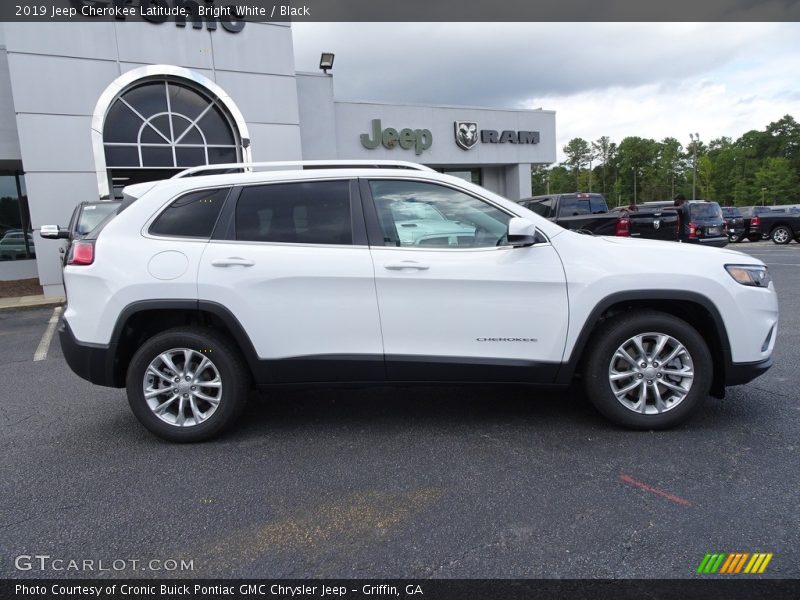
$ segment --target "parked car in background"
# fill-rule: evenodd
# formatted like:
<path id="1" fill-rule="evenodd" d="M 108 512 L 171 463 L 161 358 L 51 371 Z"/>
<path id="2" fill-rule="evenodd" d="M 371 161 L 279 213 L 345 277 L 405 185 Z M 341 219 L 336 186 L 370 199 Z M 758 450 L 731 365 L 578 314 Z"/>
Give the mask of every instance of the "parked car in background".
<path id="1" fill-rule="evenodd" d="M 658 209 L 676 211 L 679 216 L 680 222 L 677 238 L 678 242 L 692 243 L 717 247 L 725 247 L 729 241 L 725 223 L 719 203 L 702 200 L 684 201 L 680 206 L 676 207 L 673 201 L 659 201 L 643 203 L 639 206 L 646 210 Z"/>
<path id="2" fill-rule="evenodd" d="M 769 210 L 762 212 L 754 216 L 751 220 L 751 231 L 753 235 L 759 234 L 759 238 L 770 239 L 776 244 L 782 245 L 790 243 L 792 239 L 800 241 L 800 212 L 786 210 Z"/>
<path id="3" fill-rule="evenodd" d="M 62 239 L 67 241 L 59 249 L 62 263 L 64 265 L 74 239 L 80 239 L 90 232 L 104 219 L 110 214 L 118 209 L 121 203 L 118 199 L 109 201 L 83 202 L 76 206 L 66 228 L 62 228 L 57 225 L 44 225 L 40 230 L 41 237 L 48 239 Z"/>
<path id="4" fill-rule="evenodd" d="M 739 211 L 736 207 L 724 206 L 721 208 L 727 231 L 729 241 L 733 243 L 739 242 L 743 239 L 744 227 L 744 219 Z"/>
<path id="5" fill-rule="evenodd" d="M 681 228 L 678 241 L 718 247 L 725 247 L 729 241 L 721 208 L 717 202 L 695 200 L 686 202 L 680 207 L 681 215 Z"/>
<path id="6" fill-rule="evenodd" d="M 642 204 L 634 208 L 623 208 L 609 211 L 604 195 L 593 193 L 570 193 L 539 196 L 518 200 L 519 204 L 567 229 L 590 234 L 665 240 L 672 241 L 677 239 L 679 223 L 675 210 L 664 211 L 661 207 L 644 208 Z"/>
<path id="7" fill-rule="evenodd" d="M 762 239 L 761 231 L 752 231 L 752 218 L 757 215 L 764 214 L 770 211 L 770 207 L 761 206 L 755 205 L 757 206 L 751 206 L 739 207 L 739 211 L 743 219 L 743 229 L 742 238 L 747 239 L 752 242 L 758 241 Z"/>
<path id="8" fill-rule="evenodd" d="M 0 240 L 0 260 L 13 260 L 29 258 L 35 258 L 35 246 L 31 232 L 26 234 L 20 230 L 9 230 Z M 27 247 L 25 238 L 27 236 Z"/>

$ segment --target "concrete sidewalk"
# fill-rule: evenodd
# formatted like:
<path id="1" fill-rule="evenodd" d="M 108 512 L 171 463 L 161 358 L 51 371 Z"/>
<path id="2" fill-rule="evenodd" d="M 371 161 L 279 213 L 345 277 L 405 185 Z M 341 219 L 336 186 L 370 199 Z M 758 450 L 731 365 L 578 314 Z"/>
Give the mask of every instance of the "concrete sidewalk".
<path id="1" fill-rule="evenodd" d="M 55 306 L 63 304 L 65 299 L 62 297 L 53 297 L 47 298 L 43 295 L 32 295 L 16 297 L 0 298 L 0 310 L 9 309 L 19 309 Z"/>

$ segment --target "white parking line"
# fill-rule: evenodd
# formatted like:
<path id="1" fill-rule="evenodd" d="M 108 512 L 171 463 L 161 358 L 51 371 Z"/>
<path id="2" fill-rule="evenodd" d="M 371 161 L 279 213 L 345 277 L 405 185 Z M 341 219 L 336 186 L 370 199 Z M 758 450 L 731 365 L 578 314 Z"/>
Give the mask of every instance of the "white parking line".
<path id="1" fill-rule="evenodd" d="M 62 307 L 55 307 L 46 329 L 34 355 L 33 362 L 45 360 L 58 323 L 59 317 Z"/>

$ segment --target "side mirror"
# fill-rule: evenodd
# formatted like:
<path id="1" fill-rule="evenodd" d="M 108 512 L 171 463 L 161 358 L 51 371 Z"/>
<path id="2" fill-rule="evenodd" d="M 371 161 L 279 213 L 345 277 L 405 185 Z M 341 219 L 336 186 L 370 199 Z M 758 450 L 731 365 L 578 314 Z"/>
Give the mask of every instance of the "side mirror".
<path id="1" fill-rule="evenodd" d="M 536 227 L 532 222 L 523 218 L 515 217 L 510 219 L 508 226 L 508 231 L 507 236 L 508 244 L 514 247 L 522 247 L 534 245 L 536 236 Z"/>
<path id="2" fill-rule="evenodd" d="M 51 239 L 69 239 L 69 230 L 59 228 L 59 226 L 55 225 L 43 225 L 40 230 L 40 234 L 42 238 Z"/>

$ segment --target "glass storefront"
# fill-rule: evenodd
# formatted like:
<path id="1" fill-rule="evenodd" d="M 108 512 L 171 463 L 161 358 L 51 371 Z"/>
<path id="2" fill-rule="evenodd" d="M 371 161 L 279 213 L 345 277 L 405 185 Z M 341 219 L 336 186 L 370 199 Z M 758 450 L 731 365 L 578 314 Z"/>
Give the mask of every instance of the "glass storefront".
<path id="1" fill-rule="evenodd" d="M 0 261 L 36 258 L 33 232 L 31 226 L 24 176 L 21 172 L 0 171 Z"/>

